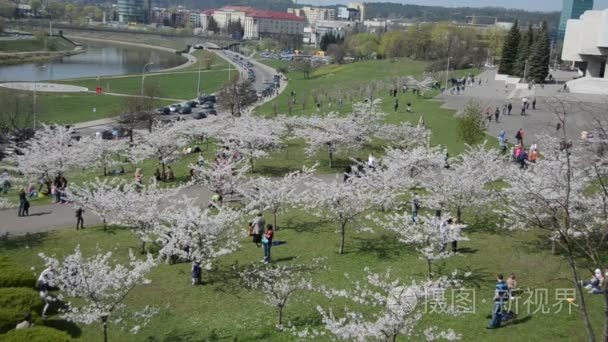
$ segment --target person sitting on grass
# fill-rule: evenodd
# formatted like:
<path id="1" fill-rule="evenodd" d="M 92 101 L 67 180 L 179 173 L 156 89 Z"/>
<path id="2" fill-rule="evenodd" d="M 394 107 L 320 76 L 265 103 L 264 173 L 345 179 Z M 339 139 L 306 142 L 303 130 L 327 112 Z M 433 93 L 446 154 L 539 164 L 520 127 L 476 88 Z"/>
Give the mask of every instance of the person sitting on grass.
<path id="1" fill-rule="evenodd" d="M 603 283 L 605 280 L 600 269 L 596 269 L 590 280 L 587 282 L 583 282 L 583 285 L 585 289 L 589 290 L 590 295 L 591 294 L 601 294 L 603 293 L 602 288 Z"/>
<path id="2" fill-rule="evenodd" d="M 167 181 L 171 181 L 175 180 L 175 177 L 172 168 L 169 166 L 167 166 L 167 170 L 165 172 L 165 180 Z"/>
<path id="3" fill-rule="evenodd" d="M 201 281 L 202 273 L 202 269 L 200 263 L 201 262 L 195 261 L 192 264 L 191 274 L 192 276 L 192 286 L 198 285 L 202 284 L 202 279 Z"/>
<path id="4" fill-rule="evenodd" d="M 16 325 L 15 329 L 18 330 L 23 329 L 27 329 L 33 327 L 34 325 L 32 321 L 32 316 L 31 312 L 28 312 L 25 316 L 23 321 Z"/>

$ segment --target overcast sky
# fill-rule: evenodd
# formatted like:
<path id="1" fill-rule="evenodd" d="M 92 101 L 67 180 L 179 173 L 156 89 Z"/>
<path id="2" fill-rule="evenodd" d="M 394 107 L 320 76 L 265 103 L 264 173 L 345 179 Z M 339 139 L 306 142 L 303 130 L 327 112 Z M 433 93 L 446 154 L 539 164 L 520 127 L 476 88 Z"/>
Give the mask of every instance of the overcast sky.
<path id="1" fill-rule="evenodd" d="M 472 7 L 479 7 L 494 6 L 514 8 L 519 8 L 528 10 L 553 11 L 557 11 L 561 10 L 562 0 L 481 0 L 404 0 L 400 1 L 396 0 L 368 0 L 364 2 L 392 2 L 425 5 L 433 5 L 455 7 L 467 6 Z M 298 0 L 298 3 L 305 3 L 315 5 L 325 5 L 339 3 L 347 3 L 352 1 L 342 0 Z M 598 9 L 604 9 L 608 8 L 608 0 L 595 0 L 595 7 Z"/>

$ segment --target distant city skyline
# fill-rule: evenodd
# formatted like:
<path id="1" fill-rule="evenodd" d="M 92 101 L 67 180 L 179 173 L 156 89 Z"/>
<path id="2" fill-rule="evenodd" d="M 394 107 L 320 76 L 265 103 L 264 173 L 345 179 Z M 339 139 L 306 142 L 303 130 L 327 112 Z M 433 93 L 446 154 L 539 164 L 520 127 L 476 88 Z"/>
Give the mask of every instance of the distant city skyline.
<path id="1" fill-rule="evenodd" d="M 504 0 L 416 0 L 405 0 L 401 1 L 391 0 L 367 0 L 366 2 L 391 2 L 409 4 L 435 6 L 456 7 L 502 7 L 522 9 L 532 11 L 561 11 L 562 4 L 562 0 L 510 0 L 506 5 Z M 342 0 L 297 0 L 298 4 L 322 5 L 341 4 L 346 4 L 350 2 L 356 2 L 358 1 Z M 608 0 L 595 0 L 595 9 L 604 9 L 608 8 Z"/>

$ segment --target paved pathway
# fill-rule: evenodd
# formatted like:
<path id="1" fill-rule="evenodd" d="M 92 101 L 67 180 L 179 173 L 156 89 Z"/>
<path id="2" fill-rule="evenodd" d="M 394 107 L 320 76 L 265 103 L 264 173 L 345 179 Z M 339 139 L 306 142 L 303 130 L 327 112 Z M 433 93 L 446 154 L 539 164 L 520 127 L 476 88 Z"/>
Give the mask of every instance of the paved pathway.
<path id="1" fill-rule="evenodd" d="M 0 236 L 7 233 L 11 235 L 21 235 L 29 233 L 34 233 L 47 232 L 59 229 L 68 228 L 75 228 L 75 210 L 71 205 L 63 204 L 45 204 L 30 207 L 30 216 L 26 217 L 17 217 L 17 208 L 6 209 L 0 210 Z M 195 203 L 203 207 L 209 203 L 213 194 L 203 186 L 195 185 L 184 189 L 182 194 L 195 199 Z M 85 226 L 101 225 L 101 220 L 92 213 L 87 211 L 84 216 Z M 338 174 L 321 174 L 316 177 L 322 181 L 329 183 L 336 179 L 340 179 Z"/>
<path id="2" fill-rule="evenodd" d="M 515 133 L 519 128 L 523 128 L 529 138 L 527 145 L 539 134 L 555 134 L 557 121 L 556 116 L 548 105 L 558 100 L 565 101 L 571 109 L 566 127 L 568 134 L 573 140 L 579 137 L 582 130 L 590 130 L 595 118 L 599 117 L 605 119 L 606 108 L 608 108 L 608 101 L 599 96 L 562 93 L 558 92 L 562 85 L 545 85 L 544 89 L 536 86 L 533 90 L 522 89 L 515 89 L 515 85 L 505 85 L 505 81 L 494 81 L 495 70 L 488 70 L 476 77 L 483 79 L 482 86 L 467 87 L 464 93 L 460 95 L 452 95 L 448 92 L 436 98 L 444 103 L 443 107 L 460 111 L 472 100 L 479 102 L 484 108 L 489 107 L 493 108 L 492 113 L 496 107 L 502 109 L 504 104 L 509 101 L 513 104 L 512 116 L 499 116 L 499 123 L 492 121 L 489 126 L 490 134 L 497 136 L 502 129 L 506 130 L 509 141 L 513 142 Z M 537 110 L 528 109 L 527 116 L 520 116 L 522 97 L 527 97 L 531 101 L 535 96 L 537 100 Z M 564 81 L 572 77 L 572 73 L 556 73 Z"/>

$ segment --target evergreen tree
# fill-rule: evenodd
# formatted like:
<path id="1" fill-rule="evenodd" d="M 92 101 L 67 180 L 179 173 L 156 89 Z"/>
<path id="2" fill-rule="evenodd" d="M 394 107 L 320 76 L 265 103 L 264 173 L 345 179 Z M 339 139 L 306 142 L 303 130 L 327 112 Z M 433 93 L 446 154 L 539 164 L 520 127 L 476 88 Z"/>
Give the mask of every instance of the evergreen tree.
<path id="1" fill-rule="evenodd" d="M 514 70 L 514 66 L 517 59 L 517 53 L 520 39 L 520 35 L 518 21 L 516 20 L 513 26 L 509 32 L 505 41 L 503 48 L 501 61 L 498 72 L 502 74 L 512 75 Z"/>
<path id="2" fill-rule="evenodd" d="M 534 42 L 534 32 L 532 26 L 533 25 L 529 25 L 528 31 L 521 37 L 520 42 L 518 49 L 518 53 L 517 60 L 514 66 L 513 74 L 520 77 L 524 77 L 526 66 L 529 56 L 531 48 Z"/>
<path id="3" fill-rule="evenodd" d="M 543 22 L 542 28 L 538 34 L 531 49 L 528 63 L 528 79 L 533 81 L 536 83 L 543 83 L 549 73 L 550 53 L 550 40 L 546 22 Z"/>
<path id="4" fill-rule="evenodd" d="M 211 15 L 208 20 L 207 30 L 210 31 L 211 31 L 217 34 L 220 31 L 218 23 L 215 20 Z"/>

